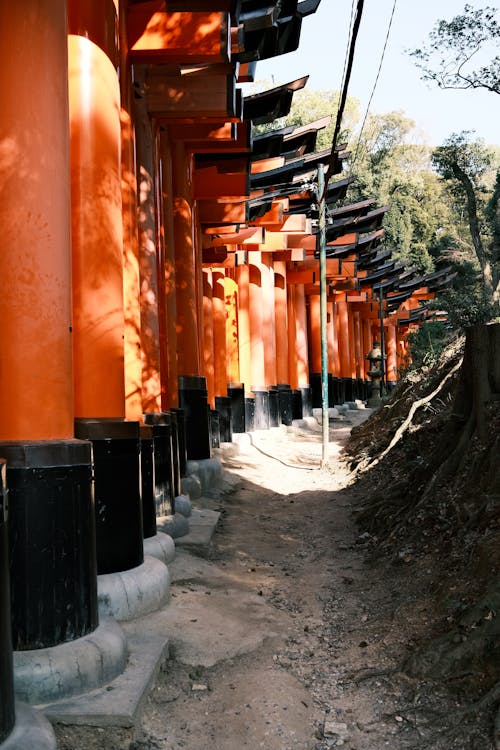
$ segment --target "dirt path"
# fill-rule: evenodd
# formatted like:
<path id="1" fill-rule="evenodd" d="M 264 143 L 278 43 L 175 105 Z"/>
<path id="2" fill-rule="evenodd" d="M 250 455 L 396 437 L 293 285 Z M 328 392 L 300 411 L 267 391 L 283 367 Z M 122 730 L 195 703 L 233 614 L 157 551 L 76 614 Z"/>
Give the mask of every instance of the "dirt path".
<path id="1" fill-rule="evenodd" d="M 409 679 L 399 669 L 422 635 L 427 636 L 438 626 L 430 609 L 432 570 L 423 563 L 413 574 L 411 554 L 403 548 L 396 564 L 371 559 L 372 540 L 357 531 L 352 512 L 358 498 L 356 487 L 346 487 L 347 475 L 337 457 L 352 425 L 365 417 L 362 412 L 350 412 L 347 421 L 334 423 L 330 431 L 331 471 L 319 470 L 321 428 L 253 433 L 251 445 L 242 446 L 238 454 L 226 455 L 223 496 L 203 502 L 223 513 L 209 560 L 179 550 L 171 569 L 173 579 L 171 603 L 161 612 L 162 626 L 170 637 L 171 653 L 148 700 L 143 719 L 144 736 L 127 750 L 260 750 L 323 750 L 339 747 L 349 750 L 491 750 L 491 727 L 484 723 L 455 721 L 458 704 L 440 687 Z M 98 743 L 78 745 L 88 749 L 123 750 L 123 744 Z"/>
<path id="2" fill-rule="evenodd" d="M 252 443 L 225 461 L 227 482 L 222 500 L 217 503 L 223 515 L 211 561 L 199 560 L 181 552 L 173 567 L 172 654 L 149 701 L 144 718 L 145 739 L 136 747 L 196 750 L 234 750 L 241 748 L 275 750 L 318 750 L 342 746 L 348 750 L 425 747 L 426 728 L 410 710 L 416 691 L 392 672 L 405 656 L 408 640 L 401 609 L 408 608 L 408 599 L 398 586 L 398 575 L 389 580 L 376 565 L 365 563 L 364 538 L 357 535 L 351 512 L 352 491 L 343 489 L 347 477 L 335 457 L 349 432 L 350 422 L 336 423 L 331 431 L 332 472 L 317 470 L 321 432 L 307 429 L 292 433 L 254 433 Z M 350 411 L 351 420 L 358 421 L 363 415 Z"/>

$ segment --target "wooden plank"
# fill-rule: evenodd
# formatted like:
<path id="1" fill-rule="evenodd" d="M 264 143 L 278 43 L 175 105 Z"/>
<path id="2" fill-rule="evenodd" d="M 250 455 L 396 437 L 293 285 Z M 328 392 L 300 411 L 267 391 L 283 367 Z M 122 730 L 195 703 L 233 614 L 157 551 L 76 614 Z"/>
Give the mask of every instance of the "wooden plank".
<path id="1" fill-rule="evenodd" d="M 206 63 L 230 62 L 231 34 L 229 14 L 224 12 L 165 12 L 165 0 L 151 0 L 127 6 L 127 34 L 130 55 L 134 63 Z"/>

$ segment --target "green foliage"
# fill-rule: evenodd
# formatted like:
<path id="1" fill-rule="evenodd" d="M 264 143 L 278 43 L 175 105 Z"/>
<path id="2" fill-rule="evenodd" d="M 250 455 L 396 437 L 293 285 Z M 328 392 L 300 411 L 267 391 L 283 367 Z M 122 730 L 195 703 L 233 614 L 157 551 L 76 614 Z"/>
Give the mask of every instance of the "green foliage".
<path id="1" fill-rule="evenodd" d="M 466 174 L 476 188 L 481 188 L 481 179 L 491 167 L 493 160 L 493 155 L 481 139 L 472 140 L 473 131 L 464 131 L 450 135 L 443 145 L 434 150 L 432 156 L 432 162 L 438 173 L 446 180 L 452 180 L 457 179 L 457 168 Z"/>
<path id="2" fill-rule="evenodd" d="M 486 294 L 483 286 L 479 284 L 474 284 L 469 287 L 460 289 L 452 288 L 443 292 L 440 298 L 443 308 L 447 311 L 449 324 L 456 329 L 462 329 L 472 325 L 488 323 L 498 318 L 500 312 L 497 304 Z"/>
<path id="3" fill-rule="evenodd" d="M 441 352 L 448 340 L 449 333 L 444 323 L 440 321 L 429 321 L 419 326 L 418 330 L 409 335 L 409 339 L 412 361 L 411 369 L 420 369 L 423 367 L 432 367 L 438 360 Z"/>
<path id="4" fill-rule="evenodd" d="M 432 81 L 442 88 L 483 88 L 495 93 L 500 93 L 500 57 L 497 52 L 500 39 L 500 27 L 496 20 L 496 8 L 489 6 L 477 9 L 466 3 L 463 13 L 453 17 L 450 21 L 439 20 L 429 35 L 428 43 L 419 49 L 413 50 L 410 54 L 415 60 L 417 65 L 422 71 L 424 80 Z M 492 55 L 491 59 L 475 68 L 478 54 L 484 58 Z"/>

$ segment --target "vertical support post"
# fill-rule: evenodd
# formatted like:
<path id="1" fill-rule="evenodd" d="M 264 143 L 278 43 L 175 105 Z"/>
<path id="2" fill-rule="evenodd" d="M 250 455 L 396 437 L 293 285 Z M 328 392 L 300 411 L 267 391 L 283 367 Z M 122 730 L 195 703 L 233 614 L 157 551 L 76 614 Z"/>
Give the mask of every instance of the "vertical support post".
<path id="1" fill-rule="evenodd" d="M 385 382 L 386 378 L 385 371 L 385 346 L 384 323 L 384 315 L 383 306 L 384 302 L 383 295 L 383 290 L 380 286 L 379 293 L 379 312 L 380 334 L 380 343 L 381 351 L 382 355 L 381 366 L 382 375 L 380 384 L 381 398 L 385 393 Z"/>
<path id="2" fill-rule="evenodd" d="M 320 284 L 320 325 L 321 347 L 321 373 L 322 395 L 322 453 L 321 468 L 328 466 L 328 447 L 329 433 L 328 410 L 328 344 L 327 321 L 326 274 L 326 214 L 324 182 L 324 165 L 319 163 L 317 174 L 317 185 L 319 205 L 319 262 Z"/>

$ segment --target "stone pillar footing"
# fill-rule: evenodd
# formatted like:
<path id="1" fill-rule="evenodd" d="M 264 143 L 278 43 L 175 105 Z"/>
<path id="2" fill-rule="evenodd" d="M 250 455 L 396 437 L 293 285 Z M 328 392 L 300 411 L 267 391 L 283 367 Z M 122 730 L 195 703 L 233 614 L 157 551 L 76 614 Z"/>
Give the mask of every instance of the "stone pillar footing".
<path id="1" fill-rule="evenodd" d="M 169 535 L 159 531 L 156 535 L 144 539 L 144 553 L 145 557 L 152 557 L 157 559 L 166 565 L 172 562 L 175 557 L 175 544 L 173 538 Z"/>
<path id="2" fill-rule="evenodd" d="M 146 557 L 141 565 L 129 570 L 98 576 L 98 603 L 100 616 L 110 616 L 119 621 L 127 621 L 132 620 L 162 608 L 168 602 L 170 587 L 170 577 L 168 569 L 165 564 L 152 557 Z"/>
<path id="3" fill-rule="evenodd" d="M 0 745 L 0 750 L 56 750 L 56 738 L 51 725 L 47 719 L 39 712 L 24 703 L 16 702 L 16 723 L 10 735 Z"/>
<path id="4" fill-rule="evenodd" d="M 120 626 L 112 619 L 104 619 L 93 632 L 81 638 L 48 648 L 14 652 L 14 689 L 17 698 L 31 704 L 42 704 L 81 694 L 110 682 L 124 670 L 127 662 L 127 652 L 126 639 Z"/>

